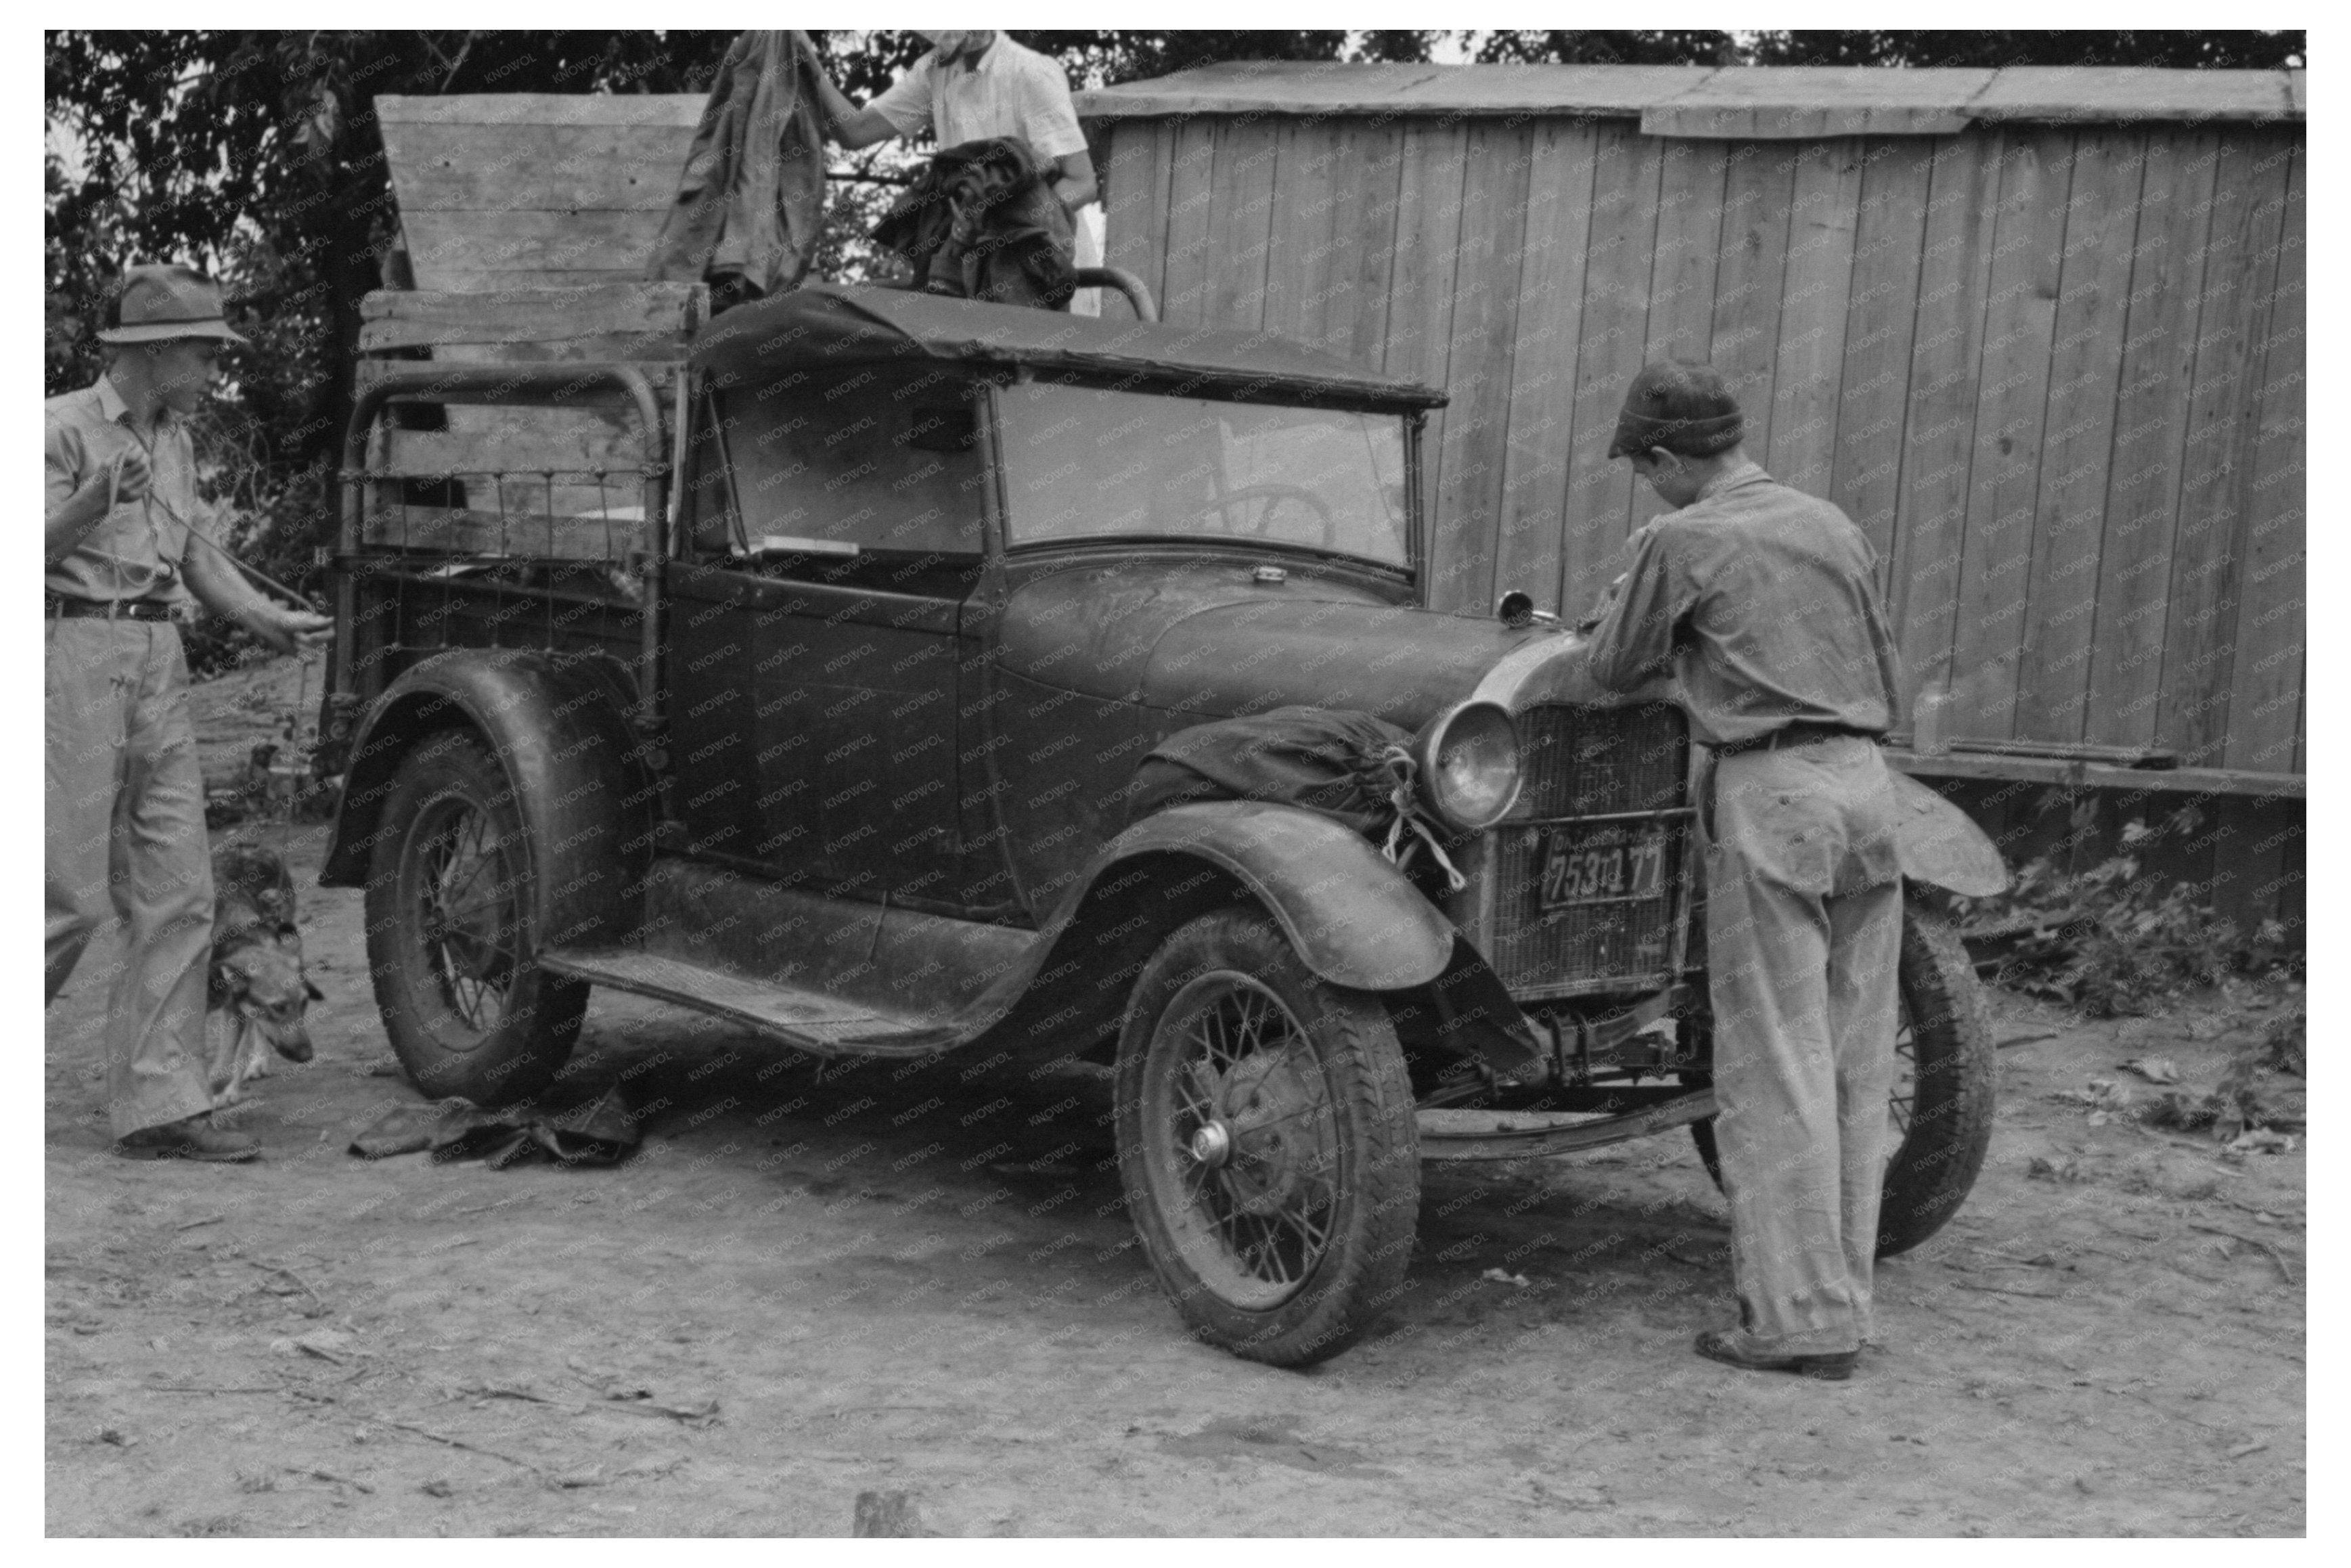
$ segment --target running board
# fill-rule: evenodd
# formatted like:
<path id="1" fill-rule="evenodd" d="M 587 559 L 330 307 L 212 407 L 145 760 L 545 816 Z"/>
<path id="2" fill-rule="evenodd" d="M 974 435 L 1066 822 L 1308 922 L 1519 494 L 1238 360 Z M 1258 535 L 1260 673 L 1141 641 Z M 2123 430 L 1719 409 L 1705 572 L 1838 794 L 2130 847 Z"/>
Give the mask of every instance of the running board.
<path id="1" fill-rule="evenodd" d="M 741 1024 L 794 1048 L 826 1056 L 850 1051 L 872 1056 L 915 1056 L 932 1053 L 953 1042 L 956 1032 L 949 1019 L 886 1010 L 809 989 L 748 978 L 726 970 L 627 947 L 554 950 L 538 955 L 538 965 L 551 973 L 670 1002 Z"/>
<path id="2" fill-rule="evenodd" d="M 1416 1112 L 1420 1156 L 1426 1161 L 1495 1161 L 1562 1155 L 1637 1138 L 1713 1116 L 1717 1110 L 1713 1090 L 1706 1088 L 1631 1113 L 1520 1113 L 1441 1109 Z"/>

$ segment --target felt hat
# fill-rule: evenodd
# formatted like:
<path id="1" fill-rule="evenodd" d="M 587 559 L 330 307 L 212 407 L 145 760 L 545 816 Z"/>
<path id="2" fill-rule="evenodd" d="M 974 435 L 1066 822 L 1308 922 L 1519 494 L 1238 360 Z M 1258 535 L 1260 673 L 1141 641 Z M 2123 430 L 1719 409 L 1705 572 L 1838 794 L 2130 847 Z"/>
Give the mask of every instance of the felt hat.
<path id="1" fill-rule="evenodd" d="M 1688 456 L 1710 456 L 1737 444 L 1743 435 L 1743 418 L 1738 403 L 1719 373 L 1708 365 L 1660 361 L 1644 367 L 1630 386 L 1606 456 L 1611 459 L 1659 447 Z"/>
<path id="2" fill-rule="evenodd" d="M 184 265 L 138 265 L 127 270 L 120 296 L 119 326 L 98 332 L 99 340 L 109 343 L 151 342 L 192 338 L 207 338 L 237 344 L 248 341 L 226 326 L 219 287 Z"/>

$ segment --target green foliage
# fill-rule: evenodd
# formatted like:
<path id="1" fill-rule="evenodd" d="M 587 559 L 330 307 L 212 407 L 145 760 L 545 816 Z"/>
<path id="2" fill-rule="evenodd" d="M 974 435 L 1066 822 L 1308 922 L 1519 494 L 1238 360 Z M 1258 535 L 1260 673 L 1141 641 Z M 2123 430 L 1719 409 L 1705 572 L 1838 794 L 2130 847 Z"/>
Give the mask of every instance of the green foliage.
<path id="1" fill-rule="evenodd" d="M 2201 826 L 2200 813 L 2188 806 L 2152 828 L 2134 820 L 2121 832 L 2124 852 L 2082 872 L 2070 872 L 2048 856 L 2026 865 L 2008 892 L 1990 899 L 1952 899 L 1959 933 L 1976 948 L 2000 948 L 1998 980 L 2026 992 L 2081 1007 L 2093 1017 L 2141 1014 L 2190 988 L 2213 986 L 2236 974 L 2272 974 L 2297 962 L 2276 922 L 2266 922 L 2250 937 L 2198 899 L 2195 887 L 2185 882 L 2165 883 L 2143 872 L 2141 857 L 2168 839 L 2186 841 Z"/>

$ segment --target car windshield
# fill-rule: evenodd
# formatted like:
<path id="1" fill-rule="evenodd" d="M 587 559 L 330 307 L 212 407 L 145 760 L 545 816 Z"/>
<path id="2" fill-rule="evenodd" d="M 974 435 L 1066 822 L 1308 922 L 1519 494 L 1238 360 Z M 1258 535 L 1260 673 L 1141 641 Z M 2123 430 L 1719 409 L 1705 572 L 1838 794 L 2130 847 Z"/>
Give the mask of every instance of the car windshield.
<path id="1" fill-rule="evenodd" d="M 1225 402 L 1026 382 L 999 389 L 997 397 L 1012 545 L 1100 538 L 1241 539 L 1323 549 L 1399 566 L 1409 565 L 1403 416 Z"/>

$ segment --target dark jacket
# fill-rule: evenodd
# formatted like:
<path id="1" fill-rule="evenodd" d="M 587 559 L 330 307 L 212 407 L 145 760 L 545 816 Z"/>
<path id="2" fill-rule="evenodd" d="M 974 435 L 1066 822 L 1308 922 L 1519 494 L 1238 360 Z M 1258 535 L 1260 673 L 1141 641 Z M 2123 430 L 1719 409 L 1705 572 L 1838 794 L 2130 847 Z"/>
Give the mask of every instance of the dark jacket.
<path id="1" fill-rule="evenodd" d="M 967 142 L 940 151 L 872 231 L 873 239 L 905 257 L 914 269 L 914 287 L 929 292 L 994 302 L 1063 309 L 1074 292 L 1074 233 L 1068 214 L 1050 187 L 1052 168 L 1020 138 L 1006 137 Z"/>
<path id="2" fill-rule="evenodd" d="M 810 78 L 818 64 L 786 31 L 750 31 L 738 35 L 725 55 L 683 169 L 676 195 L 645 272 L 649 280 L 699 281 L 708 275 L 736 275 L 762 296 L 793 288 L 805 277 L 818 249 L 824 210 L 824 160 L 820 112 Z"/>

